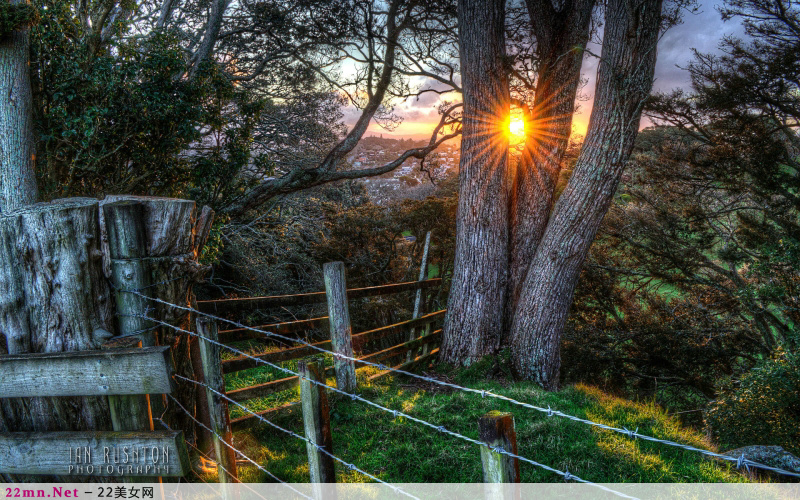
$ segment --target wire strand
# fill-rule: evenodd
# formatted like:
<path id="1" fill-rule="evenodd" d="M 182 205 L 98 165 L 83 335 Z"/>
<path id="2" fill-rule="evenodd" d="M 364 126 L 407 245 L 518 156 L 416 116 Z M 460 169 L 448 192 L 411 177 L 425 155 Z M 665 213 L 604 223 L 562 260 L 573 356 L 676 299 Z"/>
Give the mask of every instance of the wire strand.
<path id="1" fill-rule="evenodd" d="M 389 409 L 355 394 L 347 392 L 320 382 L 308 379 L 300 374 L 289 369 L 254 357 L 241 351 L 194 332 L 188 331 L 153 318 L 147 319 L 161 323 L 175 330 L 195 336 L 220 347 L 237 353 L 284 372 L 316 384 L 328 390 L 342 394 L 354 400 L 358 400 L 389 413 L 392 413 L 395 417 L 400 416 L 434 429 L 440 432 L 460 438 L 477 445 L 484 445 L 484 443 L 449 430 L 443 426 L 439 426 L 396 410 Z M 494 450 L 500 453 L 508 455 L 562 476 L 567 480 L 573 480 L 594 486 L 624 498 L 634 498 L 571 474 L 568 471 L 564 472 L 519 455 L 504 450 L 500 451 Z M 210 390 L 229 400 L 230 398 L 201 383 L 179 375 L 174 376 L 206 387 Z M 233 402 L 263 421 L 275 425 L 236 402 Z"/>
<path id="2" fill-rule="evenodd" d="M 638 438 L 646 441 L 668 445 L 734 463 L 739 468 L 743 466 L 757 468 L 792 477 L 800 477 L 800 474 L 779 468 L 770 466 L 741 457 L 733 457 L 701 448 L 643 434 L 623 428 L 619 428 L 579 417 L 556 410 L 540 407 L 489 391 L 470 388 L 418 374 L 380 364 L 333 352 L 319 347 L 298 338 L 291 338 L 272 332 L 262 330 L 192 308 L 175 304 L 142 294 L 134 290 L 122 290 L 165 305 L 204 316 L 219 321 L 228 323 L 232 325 L 269 336 L 300 343 L 322 353 L 330 354 L 337 358 L 351 361 L 389 371 L 457 390 L 479 394 L 483 397 L 490 397 L 507 402 L 514 405 L 544 413 L 550 416 L 555 416 L 621 434 L 631 438 Z M 220 343 L 222 347 L 256 360 L 264 361 Z M 171 324 L 163 323 L 167 326 L 174 328 Z M 153 321 L 159 321 L 152 318 L 144 317 Z"/>
<path id="3" fill-rule="evenodd" d="M 213 434 L 222 443 L 251 463 L 260 470 L 268 475 L 275 480 L 284 485 L 293 491 L 309 500 L 314 500 L 314 499 L 304 494 L 281 479 L 253 460 L 241 451 L 237 449 L 231 444 L 227 443 L 222 437 L 197 419 L 173 396 L 170 394 L 166 395 L 197 424 Z M 230 474 L 225 468 L 222 469 Z M 237 477 L 238 482 L 242 483 Z"/>

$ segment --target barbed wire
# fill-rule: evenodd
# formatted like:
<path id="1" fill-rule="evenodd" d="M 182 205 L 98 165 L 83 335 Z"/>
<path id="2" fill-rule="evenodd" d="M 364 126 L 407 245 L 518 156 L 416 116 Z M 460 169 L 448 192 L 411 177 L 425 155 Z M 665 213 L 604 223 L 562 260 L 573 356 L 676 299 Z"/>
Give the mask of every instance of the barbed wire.
<path id="1" fill-rule="evenodd" d="M 292 370 L 252 356 L 232 347 L 226 345 L 197 333 L 188 331 L 153 318 L 148 318 L 180 332 L 195 336 L 220 347 L 242 355 L 252 359 L 259 363 L 269 366 L 320 386 L 327 390 L 341 394 L 353 400 L 357 400 L 391 414 L 396 418 L 399 416 L 434 429 L 439 432 L 453 436 L 481 446 L 486 444 L 450 430 L 443 426 L 434 424 L 399 411 L 388 408 L 358 395 L 328 385 L 322 382 L 309 379 L 301 374 Z M 565 480 L 571 480 L 591 485 L 624 498 L 635 500 L 637 499 L 571 474 L 567 471 L 562 471 L 505 450 L 493 448 L 493 451 L 513 457 L 564 477 Z M 237 402 L 203 383 L 175 374 L 175 377 L 203 386 L 222 397 L 232 402 L 257 418 L 279 429 L 279 427 Z M 337 457 L 330 455 L 337 460 L 342 460 Z M 378 482 L 383 482 L 376 478 Z M 328 453 L 320 448 L 326 454 Z"/>
<path id="2" fill-rule="evenodd" d="M 175 304 L 142 294 L 135 290 L 123 290 L 159 303 L 207 317 L 211 319 L 228 323 L 241 328 L 286 340 L 299 343 L 325 354 L 330 354 L 336 358 L 343 359 L 414 378 L 445 387 L 489 397 L 507 402 L 514 405 L 544 413 L 549 416 L 555 416 L 621 434 L 630 438 L 637 438 L 647 441 L 684 449 L 729 462 L 734 463 L 737 469 L 753 467 L 792 477 L 800 477 L 800 473 L 789 471 L 781 468 L 769 466 L 746 458 L 743 453 L 738 458 L 670 440 L 658 438 L 624 428 L 620 428 L 579 417 L 550 408 L 541 407 L 490 391 L 470 388 L 396 368 L 364 360 L 325 349 L 298 338 L 291 338 L 273 332 L 269 332 L 192 308 Z M 265 361 L 245 353 L 224 344 L 218 344 L 224 348 L 260 362 Z M 177 328 L 167 323 L 163 323 L 168 327 Z M 271 366 L 278 367 L 270 363 L 266 363 Z"/>
<path id="3" fill-rule="evenodd" d="M 388 486 L 398 493 L 401 493 L 417 500 L 421 500 L 419 498 L 366 472 L 351 463 L 347 462 L 324 449 L 324 447 L 313 442 L 308 438 L 300 435 L 290 430 L 284 428 L 268 420 L 230 398 L 226 395 L 216 390 L 204 383 L 173 373 L 173 377 L 204 387 L 230 402 L 240 407 L 274 428 L 305 442 L 316 448 L 316 449 L 342 464 L 350 470 L 358 472 L 374 481 Z"/>
<path id="4" fill-rule="evenodd" d="M 228 443 L 218 434 L 194 417 L 175 397 L 170 394 L 166 394 L 189 418 L 209 432 L 216 436 L 219 441 L 272 478 L 303 497 L 309 500 L 315 500 L 311 497 L 304 494 L 272 473 L 249 457 L 243 452 L 235 448 L 232 444 Z M 233 476 L 230 472 L 223 468 L 224 471 Z M 241 482 L 237 477 L 236 479 L 240 484 Z M 221 467 L 219 463 L 217 467 Z"/>
<path id="5" fill-rule="evenodd" d="M 148 285 L 135 289 L 135 290 L 139 291 L 148 289 L 152 288 L 177 281 L 183 280 L 187 280 L 192 279 L 187 275 L 182 275 L 177 277 L 172 278 Z M 113 281 L 109 281 L 109 284 L 112 289 L 116 291 L 126 292 L 131 291 L 128 289 L 121 289 L 116 286 Z M 134 260 L 141 260 L 139 259 L 118 259 L 123 261 Z"/>
<path id="6" fill-rule="evenodd" d="M 347 396 L 353 400 L 357 400 L 391 414 L 396 418 L 404 418 L 422 424 L 440 432 L 469 442 L 481 446 L 488 446 L 482 442 L 448 429 L 443 426 L 439 426 L 397 410 L 391 409 L 355 394 L 346 392 L 330 386 L 319 381 L 309 379 L 298 374 L 300 378 Z M 599 484 L 588 481 L 569 473 L 569 470 L 563 472 L 546 465 L 506 450 L 500 447 L 489 448 L 494 452 L 512 457 L 531 464 L 562 476 L 567 481 L 571 480 L 582 483 L 591 485 L 624 498 L 634 500 L 638 499 L 616 491 Z M 221 397 L 266 423 L 278 427 L 238 402 L 201 382 L 178 375 L 174 376 L 205 387 Z"/>
<path id="7" fill-rule="evenodd" d="M 216 464 L 217 468 L 235 478 L 238 483 L 244 484 L 238 477 L 219 463 L 210 457 L 191 441 L 185 440 L 185 443 L 196 451 L 199 455 L 207 460 Z M 168 431 L 175 432 L 163 419 L 157 417 L 153 417 L 152 420 L 157 421 Z M 207 481 L 192 468 L 192 470 L 202 481 L 207 483 Z M 193 416 L 189 415 L 191 419 L 196 421 Z"/>

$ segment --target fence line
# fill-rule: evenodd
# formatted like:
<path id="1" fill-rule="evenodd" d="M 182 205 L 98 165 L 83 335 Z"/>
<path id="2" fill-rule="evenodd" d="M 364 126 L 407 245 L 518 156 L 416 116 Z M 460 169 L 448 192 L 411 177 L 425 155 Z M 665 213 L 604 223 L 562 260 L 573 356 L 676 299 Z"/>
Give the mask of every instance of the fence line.
<path id="1" fill-rule="evenodd" d="M 482 442 L 447 429 L 443 426 L 439 426 L 399 411 L 390 409 L 355 394 L 330 386 L 319 381 L 312 380 L 292 370 L 260 359 L 259 362 L 284 372 L 321 386 L 328 390 L 347 396 L 353 400 L 357 400 L 386 412 L 393 414 L 395 418 L 399 416 L 426 426 L 477 445 L 484 446 Z M 562 476 L 566 480 L 572 480 L 593 486 L 621 497 L 635 500 L 639 500 L 601 485 L 585 480 L 566 471 L 561 471 L 527 458 L 499 448 L 493 448 L 492 451 L 518 459 Z M 288 433 L 299 436 L 276 425 L 242 405 L 203 383 L 175 374 L 174 377 L 205 387 L 225 399 L 244 409 L 260 420 Z M 153 318 L 146 319 L 158 322 L 177 331 L 201 338 L 206 341 L 242 355 L 250 357 L 251 356 L 237 349 L 225 345 L 194 332 L 188 331 Z M 318 446 L 319 450 L 337 460 L 342 461 Z M 363 472 L 361 472 L 369 477 L 375 477 Z M 308 442 L 304 437 L 300 439 Z M 378 482 L 383 482 L 376 478 Z"/>
<path id="2" fill-rule="evenodd" d="M 317 450 L 329 456 L 349 469 L 360 473 L 376 482 L 384 484 L 390 487 L 396 492 L 401 493 L 417 500 L 421 500 L 419 498 L 406 492 L 400 488 L 390 484 L 359 468 L 355 465 L 344 460 L 325 450 L 323 446 L 314 443 L 309 439 L 294 432 L 284 428 L 258 415 L 237 402 L 229 398 L 224 394 L 212 388 L 206 384 L 174 373 L 174 377 L 197 385 L 205 388 L 254 415 L 260 420 L 276 429 L 281 431 L 289 435 L 314 446 Z M 204 340 L 210 341 L 209 338 Z"/>
<path id="3" fill-rule="evenodd" d="M 426 421 L 397 410 L 393 410 L 355 394 L 349 393 L 308 378 L 303 378 L 310 382 L 321 386 L 327 389 L 347 396 L 353 400 L 357 400 L 391 414 L 396 418 L 401 417 L 421 424 L 443 433 L 466 441 L 479 446 L 487 446 L 482 442 L 477 440 Z M 574 481 L 590 485 L 623 498 L 634 500 L 638 499 L 606 487 L 600 484 L 585 480 L 566 471 L 562 471 L 506 450 L 501 447 L 492 447 L 491 451 L 520 460 L 561 476 L 567 481 Z M 265 419 L 239 403 L 229 399 L 225 395 L 211 389 L 219 395 L 266 423 L 282 430 L 279 426 Z M 201 386 L 206 384 L 178 375 L 174 375 L 178 378 L 186 380 Z M 324 452 L 321 447 L 315 446 Z M 284 432 L 292 432 L 284 430 Z"/>
<path id="4" fill-rule="evenodd" d="M 150 297 L 134 290 L 125 291 L 156 302 L 186 311 L 198 314 L 242 328 L 283 339 L 301 343 L 324 354 L 330 354 L 337 358 L 344 359 L 429 382 L 434 384 L 501 400 L 521 407 L 538 411 L 551 416 L 556 416 L 602 429 L 618 433 L 631 438 L 637 438 L 700 453 L 707 456 L 730 462 L 735 463 L 737 468 L 746 467 L 753 467 L 792 477 L 800 477 L 800 474 L 779 468 L 770 466 L 748 459 L 743 455 L 739 457 L 733 457 L 696 447 L 639 433 L 637 429 L 633 431 L 626 428 L 619 428 L 572 415 L 556 410 L 541 407 L 520 401 L 510 397 L 493 393 L 489 391 L 470 388 L 428 377 L 403 370 L 394 368 L 378 363 L 374 363 L 327 350 L 299 339 L 290 339 L 281 335 L 265 331 L 189 307 L 173 304 L 154 297 Z M 224 348 L 253 359 L 259 359 L 252 356 L 220 343 Z M 281 370 L 286 370 L 274 364 L 258 360 L 258 363 L 267 364 Z M 176 329 L 173 325 L 162 322 L 166 326 Z M 195 336 L 194 332 L 181 331 Z M 154 318 L 145 318 L 150 320 Z"/>
<path id="5" fill-rule="evenodd" d="M 246 310 L 273 307 L 283 307 L 324 303 L 326 299 L 326 291 L 299 294 L 229 299 L 222 299 L 198 301 L 198 307 L 212 309 L 217 313 L 240 310 Z M 347 289 L 346 294 L 348 299 L 363 298 L 391 294 L 408 291 L 415 291 L 419 289 L 431 288 L 441 284 L 441 278 L 433 278 L 425 280 L 397 283 L 368 287 Z"/>
<path id="6" fill-rule="evenodd" d="M 304 494 L 290 485 L 290 484 L 282 480 L 249 457 L 243 452 L 235 448 L 232 444 L 228 443 L 220 436 L 207 426 L 198 420 L 175 398 L 171 395 L 168 395 L 171 400 L 186 414 L 197 424 L 213 434 L 224 444 L 238 454 L 251 463 L 260 470 L 268 475 L 278 482 L 283 484 L 293 491 L 309 500 L 314 500 L 314 499 Z M 244 484 L 242 481 L 236 478 L 237 482 Z M 159 419 L 162 423 L 162 424 L 166 426 L 164 422 Z M 222 468 L 223 471 L 228 472 L 224 468 Z M 217 468 L 221 467 L 218 463 Z"/>

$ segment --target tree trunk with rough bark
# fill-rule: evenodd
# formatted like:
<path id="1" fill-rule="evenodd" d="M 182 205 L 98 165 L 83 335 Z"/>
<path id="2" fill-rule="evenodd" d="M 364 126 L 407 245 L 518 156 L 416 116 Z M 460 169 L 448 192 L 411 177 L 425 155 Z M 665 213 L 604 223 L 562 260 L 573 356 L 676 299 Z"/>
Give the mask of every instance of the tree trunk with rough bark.
<path id="1" fill-rule="evenodd" d="M 504 63 L 505 53 L 504 40 L 505 0 L 460 0 L 458 6 L 461 71 L 464 90 L 463 131 L 461 146 L 455 263 L 441 352 L 443 360 L 453 363 L 468 364 L 498 348 L 502 332 L 508 265 L 508 231 L 509 187 L 507 122 L 510 110 L 509 84 Z"/>
<path id="2" fill-rule="evenodd" d="M 511 341 L 515 348 L 512 356 L 513 368 L 518 375 L 536 381 L 549 390 L 557 389 L 560 365 L 560 340 L 581 268 L 597 230 L 611 202 L 637 134 L 643 105 L 651 89 L 656 59 L 656 48 L 661 16 L 662 0 L 610 0 L 606 6 L 604 42 L 599 68 L 595 99 L 586 140 L 567 188 L 557 201 L 522 287 L 511 330 Z"/>
<path id="3" fill-rule="evenodd" d="M 588 41 L 594 0 L 573 0 L 562 2 L 558 11 L 550 0 L 526 0 L 537 48 L 537 57 L 539 64 L 533 107 L 526 120 L 525 135 L 525 148 L 515 173 L 511 204 L 511 232 L 509 278 L 509 295 L 507 300 L 506 333 L 510 328 L 522 284 L 548 222 L 564 153 L 569 142 L 576 97 L 580 82 L 581 68 L 585 48 Z"/>
<path id="4" fill-rule="evenodd" d="M 12 211 L 16 208 L 35 202 L 38 195 L 34 169 L 35 155 L 35 143 L 33 123 L 33 108 L 32 93 L 29 70 L 29 28 L 15 30 L 9 34 L 0 33 L 0 213 Z M 25 0 L 11 0 L 11 5 L 25 4 Z"/>

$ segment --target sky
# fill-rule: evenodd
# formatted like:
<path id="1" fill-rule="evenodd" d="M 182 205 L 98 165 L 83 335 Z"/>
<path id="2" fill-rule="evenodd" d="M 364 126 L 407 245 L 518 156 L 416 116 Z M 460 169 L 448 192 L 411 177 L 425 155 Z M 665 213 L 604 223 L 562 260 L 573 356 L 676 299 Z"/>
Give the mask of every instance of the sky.
<path id="1" fill-rule="evenodd" d="M 659 43 L 654 85 L 654 91 L 669 91 L 676 88 L 689 88 L 689 76 L 684 68 L 692 58 L 692 48 L 708 54 L 718 52 L 718 44 L 725 35 L 744 36 L 744 30 L 736 20 L 723 22 L 716 7 L 722 4 L 722 0 L 699 0 L 699 11 L 695 14 L 685 13 L 683 23 L 668 30 Z M 424 94 L 420 99 L 412 98 L 396 105 L 395 111 L 397 115 L 403 118 L 403 122 L 394 131 L 387 131 L 374 122 L 370 126 L 366 135 L 381 135 L 385 137 L 406 138 L 428 138 L 439 118 L 436 109 L 439 99 L 438 94 Z M 591 111 L 597 65 L 597 59 L 590 56 L 584 59 L 582 71 L 584 78 L 588 79 L 587 84 L 580 90 L 583 97 L 579 103 L 579 108 L 573 120 L 573 133 L 585 135 Z M 356 122 L 359 112 L 352 108 L 345 111 L 345 122 L 349 127 Z M 600 53 L 600 46 L 589 47 L 592 52 Z M 648 123 L 645 117 L 641 125 L 646 127 Z"/>

